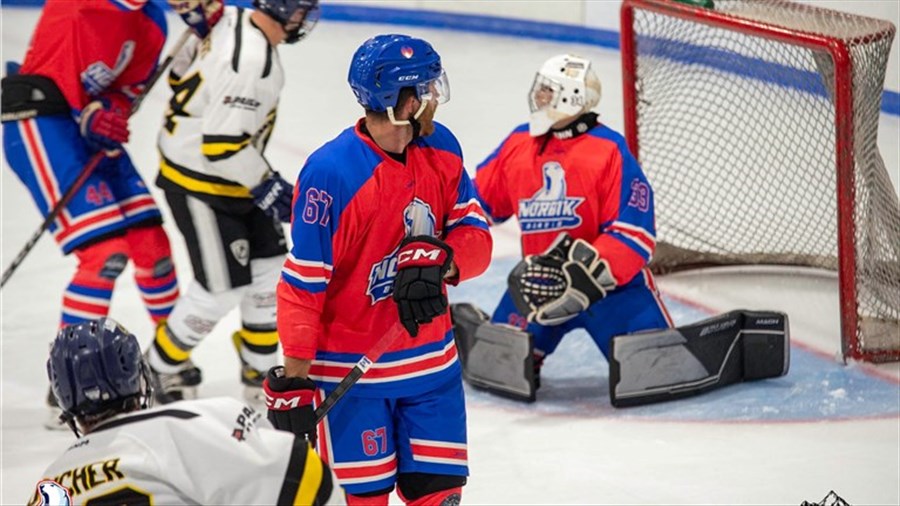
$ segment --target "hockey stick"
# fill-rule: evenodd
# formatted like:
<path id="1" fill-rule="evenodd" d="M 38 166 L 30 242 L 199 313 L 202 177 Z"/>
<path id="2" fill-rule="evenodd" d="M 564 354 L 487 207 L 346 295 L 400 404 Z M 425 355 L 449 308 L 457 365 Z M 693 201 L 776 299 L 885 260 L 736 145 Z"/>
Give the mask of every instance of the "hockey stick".
<path id="1" fill-rule="evenodd" d="M 42 223 L 5 271 L 0 282 L 1 289 L 44 233 L 60 215 L 106 155 L 106 151 L 100 151 L 92 156 L 85 165 L 80 174 L 56 204 Z M 129 115 L 135 114 L 143 100 L 171 63 L 175 56 L 186 43 L 192 32 L 187 28 L 167 56 L 147 82 L 143 91 L 135 97 Z"/>
<path id="2" fill-rule="evenodd" d="M 390 346 L 406 332 L 405 328 L 399 320 L 386 333 L 357 363 L 353 368 L 340 382 L 337 386 L 323 401 L 315 410 L 315 420 L 316 425 L 322 421 L 327 414 L 333 407 L 346 393 L 370 368 L 383 354 Z"/>

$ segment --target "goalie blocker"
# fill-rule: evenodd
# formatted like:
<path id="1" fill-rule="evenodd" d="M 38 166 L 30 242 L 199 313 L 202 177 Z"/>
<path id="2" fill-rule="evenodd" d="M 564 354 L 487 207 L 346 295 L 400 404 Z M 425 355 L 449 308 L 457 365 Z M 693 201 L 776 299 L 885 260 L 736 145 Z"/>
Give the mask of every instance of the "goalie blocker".
<path id="1" fill-rule="evenodd" d="M 612 405 L 616 407 L 634 406 L 688 397 L 737 382 L 784 376 L 789 371 L 789 328 L 787 315 L 780 312 L 736 310 L 700 322 L 682 327 L 617 336 L 612 339 L 610 347 L 609 393 Z"/>

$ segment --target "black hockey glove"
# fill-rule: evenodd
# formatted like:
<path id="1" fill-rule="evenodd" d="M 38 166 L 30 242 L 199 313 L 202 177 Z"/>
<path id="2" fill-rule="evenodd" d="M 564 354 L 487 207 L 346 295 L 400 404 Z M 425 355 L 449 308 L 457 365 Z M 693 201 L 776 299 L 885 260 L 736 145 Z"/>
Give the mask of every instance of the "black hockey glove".
<path id="1" fill-rule="evenodd" d="M 431 322 L 434 317 L 447 313 L 448 301 L 444 291 L 444 277 L 449 270 L 453 259 L 453 251 L 445 242 L 430 236 L 421 235 L 406 238 L 401 244 L 397 256 L 397 266 L 398 272 L 393 285 L 393 298 L 398 307 L 400 320 L 411 336 L 416 337 L 418 333 L 418 325 Z"/>
<path id="2" fill-rule="evenodd" d="M 308 440 L 314 448 L 316 443 L 316 425 L 315 414 L 312 403 L 317 384 L 307 378 L 293 377 L 286 377 L 283 366 L 269 368 L 263 386 L 268 412 L 268 419 L 276 429 L 292 432 L 299 438 Z"/>
<path id="3" fill-rule="evenodd" d="M 254 204 L 259 208 L 267 215 L 275 219 L 285 223 L 290 223 L 293 186 L 285 180 L 276 172 L 272 172 L 270 176 L 255 187 L 250 190 L 253 197 Z"/>

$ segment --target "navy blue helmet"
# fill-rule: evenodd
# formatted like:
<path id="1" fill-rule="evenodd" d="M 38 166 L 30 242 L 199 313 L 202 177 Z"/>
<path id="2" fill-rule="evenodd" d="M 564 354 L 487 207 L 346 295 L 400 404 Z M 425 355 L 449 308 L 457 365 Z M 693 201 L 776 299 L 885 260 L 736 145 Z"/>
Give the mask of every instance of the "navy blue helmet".
<path id="1" fill-rule="evenodd" d="M 150 391 L 148 372 L 142 358 L 140 347 L 134 335 L 110 318 L 102 318 L 64 327 L 60 330 L 51 347 L 47 368 L 52 390 L 63 412 L 63 418 L 70 422 L 74 417 L 86 417 L 133 409 L 137 404 L 142 408 L 149 407 Z"/>
<path id="2" fill-rule="evenodd" d="M 423 100 L 435 98 L 440 104 L 449 100 L 449 86 L 441 62 L 440 56 L 427 41 L 405 35 L 395 34 L 383 34 L 369 39 L 360 46 L 353 56 L 348 76 L 348 81 L 359 103 L 369 111 L 383 112 L 390 108 L 396 107 L 400 90 L 409 87 L 415 87 L 417 99 Z"/>
<path id="3" fill-rule="evenodd" d="M 267 14 L 279 22 L 284 28 L 287 33 L 286 43 L 295 43 L 307 36 L 312 30 L 320 17 L 319 0 L 253 0 L 253 4 L 256 9 Z"/>

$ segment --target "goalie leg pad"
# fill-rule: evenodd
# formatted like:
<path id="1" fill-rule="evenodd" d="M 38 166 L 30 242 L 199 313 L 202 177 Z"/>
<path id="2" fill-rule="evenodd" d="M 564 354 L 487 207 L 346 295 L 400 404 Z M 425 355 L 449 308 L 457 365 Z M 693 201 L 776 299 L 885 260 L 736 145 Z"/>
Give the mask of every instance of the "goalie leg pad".
<path id="1" fill-rule="evenodd" d="M 450 305 L 450 311 L 454 334 L 455 339 L 460 358 L 464 368 L 467 362 L 468 354 L 473 345 L 477 328 L 482 324 L 489 321 L 489 316 L 483 311 L 474 305 L 469 303 L 456 303 Z"/>
<path id="2" fill-rule="evenodd" d="M 776 312 L 761 312 L 737 310 L 684 327 L 617 336 L 612 339 L 610 351 L 610 398 L 614 407 L 625 407 L 687 397 L 741 381 L 781 376 L 787 374 L 789 366 L 789 336 L 787 314 Z"/>
<path id="3" fill-rule="evenodd" d="M 790 341 L 787 315 L 782 313 L 745 311 L 742 336 L 743 342 L 743 377 L 744 381 L 784 376 L 788 373 L 790 362 Z"/>
<path id="4" fill-rule="evenodd" d="M 533 339 L 531 334 L 509 325 L 490 323 L 486 314 L 470 304 L 453 304 L 451 308 L 457 342 L 462 359 L 464 379 L 472 386 L 509 398 L 531 402 L 535 401 L 534 361 L 532 353 Z"/>

